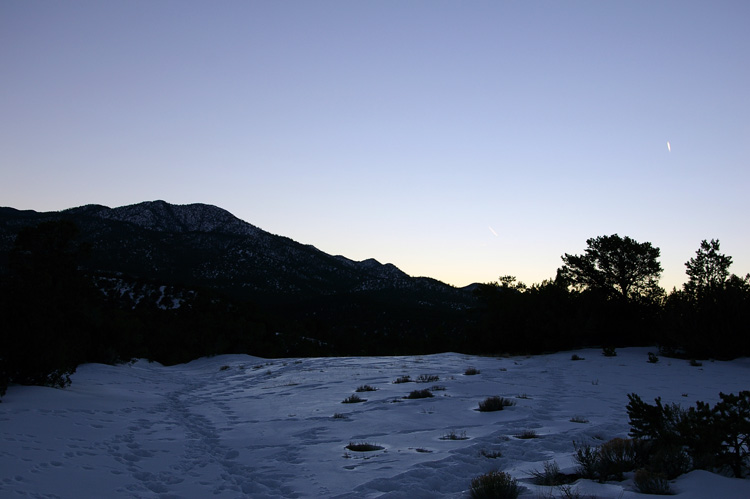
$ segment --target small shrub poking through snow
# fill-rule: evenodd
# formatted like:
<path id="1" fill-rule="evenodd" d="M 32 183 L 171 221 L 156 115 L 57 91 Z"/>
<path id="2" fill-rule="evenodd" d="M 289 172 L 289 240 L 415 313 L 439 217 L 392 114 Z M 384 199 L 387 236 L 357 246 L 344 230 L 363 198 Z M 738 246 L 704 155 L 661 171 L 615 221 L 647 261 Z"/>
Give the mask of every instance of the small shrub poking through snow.
<path id="1" fill-rule="evenodd" d="M 489 397 L 484 400 L 479 402 L 478 410 L 481 412 L 490 412 L 503 410 L 506 406 L 507 407 L 515 405 L 515 402 L 512 400 L 497 396 L 492 396 L 494 397 Z"/>
<path id="2" fill-rule="evenodd" d="M 560 493 L 560 499 L 584 499 L 584 497 L 579 491 L 575 489 L 570 485 L 562 485 L 558 486 L 558 490 Z M 586 496 L 589 497 L 594 498 L 597 496 Z"/>
<path id="3" fill-rule="evenodd" d="M 498 471 L 493 471 L 472 479 L 470 493 L 472 498 L 477 499 L 516 499 L 519 495 L 521 490 L 516 479 L 504 472 Z"/>
<path id="4" fill-rule="evenodd" d="M 634 484 L 638 491 L 644 494 L 661 495 L 672 495 L 669 482 L 663 475 L 651 472 L 645 469 L 640 469 L 635 472 L 633 479 Z"/>
<path id="5" fill-rule="evenodd" d="M 651 363 L 658 363 L 659 359 L 653 352 L 648 352 L 648 362 Z"/>
<path id="6" fill-rule="evenodd" d="M 362 398 L 355 394 L 353 394 L 346 398 L 342 403 L 359 403 L 364 402 L 367 400 Z"/>
<path id="7" fill-rule="evenodd" d="M 406 376 L 401 376 L 396 379 L 393 383 L 395 384 L 399 384 L 404 383 L 413 382 L 413 381 L 409 375 L 404 375 Z"/>
<path id="8" fill-rule="evenodd" d="M 586 424 L 584 423 L 589 423 L 589 420 L 586 418 L 582 416 L 573 416 L 572 418 L 571 416 L 570 422 L 577 423 Z"/>
<path id="9" fill-rule="evenodd" d="M 439 376 L 435 375 L 429 375 L 423 374 L 418 376 L 416 382 L 421 383 L 425 383 L 436 382 L 440 380 Z"/>
<path id="10" fill-rule="evenodd" d="M 480 374 L 480 370 L 474 367 L 468 367 L 464 373 L 464 375 L 470 376 L 468 375 L 476 375 Z"/>
<path id="11" fill-rule="evenodd" d="M 515 438 L 522 439 L 532 439 L 539 438 L 539 436 L 535 431 L 531 429 L 527 429 L 515 435 L 514 434 Z"/>
<path id="12" fill-rule="evenodd" d="M 360 393 L 363 392 L 368 392 L 375 391 L 378 389 L 369 385 L 360 385 L 355 391 Z"/>
<path id="13" fill-rule="evenodd" d="M 468 438 L 466 435 L 466 431 L 457 432 L 454 430 L 450 430 L 449 432 L 444 435 L 439 439 L 444 440 L 467 440 Z"/>
<path id="14" fill-rule="evenodd" d="M 631 471 L 635 468 L 636 449 L 632 439 L 615 438 L 602 444 L 599 450 L 599 470 L 602 480 L 606 480 L 612 477 L 618 481 L 623 480 L 623 473 Z"/>
<path id="15" fill-rule="evenodd" d="M 604 346 L 602 350 L 603 355 L 607 357 L 613 357 L 617 355 L 615 347 L 608 346 Z"/>
<path id="16" fill-rule="evenodd" d="M 585 360 L 585 358 L 578 356 L 580 355 L 574 354 L 571 356 L 571 360 L 574 361 L 580 361 Z"/>
<path id="17" fill-rule="evenodd" d="M 417 399 L 435 397 L 429 389 L 423 389 L 421 390 L 414 390 L 407 396 L 404 398 L 411 399 Z"/>
<path id="18" fill-rule="evenodd" d="M 562 485 L 568 482 L 567 476 L 560 472 L 559 465 L 554 461 L 546 461 L 543 466 L 543 470 L 534 470 L 530 472 L 534 482 L 536 485 L 547 486 L 557 486 Z"/>
<path id="19" fill-rule="evenodd" d="M 365 442 L 356 443 L 350 442 L 346 447 L 346 449 L 357 452 L 370 452 L 385 449 L 382 446 Z"/>
<path id="20" fill-rule="evenodd" d="M 599 449 L 583 442 L 579 443 L 574 441 L 573 443 L 575 451 L 573 457 L 579 466 L 577 470 L 581 477 L 587 479 L 593 479 L 598 475 L 599 461 Z"/>

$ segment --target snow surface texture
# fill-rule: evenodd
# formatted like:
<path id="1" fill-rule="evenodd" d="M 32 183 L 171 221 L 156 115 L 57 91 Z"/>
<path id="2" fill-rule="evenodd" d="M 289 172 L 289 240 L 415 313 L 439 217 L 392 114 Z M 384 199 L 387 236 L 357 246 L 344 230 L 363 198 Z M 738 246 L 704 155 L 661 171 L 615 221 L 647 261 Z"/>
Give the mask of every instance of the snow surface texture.
<path id="1" fill-rule="evenodd" d="M 140 361 L 128 366 L 82 365 L 74 376 L 68 389 L 11 386 L 0 406 L 0 498 L 24 497 L 105 498 L 124 497 L 164 498 L 309 497 L 467 497 L 471 478 L 495 469 L 505 470 L 520 480 L 526 497 L 559 497 L 559 490 L 532 485 L 528 472 L 543 469 L 544 461 L 555 460 L 563 471 L 574 472 L 573 440 L 595 443 L 627 435 L 627 393 L 636 392 L 650 404 L 656 396 L 688 406 L 699 400 L 716 403 L 720 391 L 736 393 L 749 387 L 750 359 L 690 366 L 687 361 L 663 358 L 656 364 L 647 363 L 647 348 L 621 349 L 616 357 L 604 357 L 598 349 L 574 352 L 586 360 L 571 361 L 572 352 L 530 357 L 496 358 L 448 354 L 418 357 L 328 358 L 268 360 L 246 356 L 220 356 L 171 367 Z M 671 483 L 679 498 L 750 498 L 750 482 L 696 470 Z M 647 497 L 635 492 L 631 479 L 603 484 L 581 479 L 572 486 L 584 497 L 630 498 Z M 477 412 L 478 402 L 494 395 L 512 398 L 517 404 L 499 412 Z M 382 450 L 355 453 L 344 448 L 351 442 L 377 444 Z M 426 383 L 392 383 L 405 374 L 416 380 L 421 375 L 438 375 L 439 380 Z M 364 384 L 378 389 L 357 394 L 367 402 L 348 404 L 341 403 Z M 435 387 L 433 398 L 404 399 L 411 391 Z M 522 439 L 514 437 L 525 430 L 534 430 L 540 438 Z M 464 375 L 469 366 L 481 371 L 476 375 Z"/>

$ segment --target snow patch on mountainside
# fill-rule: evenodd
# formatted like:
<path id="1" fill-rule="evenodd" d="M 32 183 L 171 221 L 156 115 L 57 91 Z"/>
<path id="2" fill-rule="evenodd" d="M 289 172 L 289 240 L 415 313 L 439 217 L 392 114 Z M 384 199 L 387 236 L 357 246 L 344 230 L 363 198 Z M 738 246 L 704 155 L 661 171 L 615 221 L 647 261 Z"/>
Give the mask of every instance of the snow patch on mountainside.
<path id="1" fill-rule="evenodd" d="M 174 232 L 190 232 L 223 233 L 238 235 L 256 235 L 261 231 L 256 227 L 239 219 L 227 211 L 211 205 L 197 203 L 185 205 L 175 205 L 159 200 L 114 208 L 109 208 L 96 205 L 74 209 L 89 215 L 101 218 L 128 222 L 150 230 Z"/>

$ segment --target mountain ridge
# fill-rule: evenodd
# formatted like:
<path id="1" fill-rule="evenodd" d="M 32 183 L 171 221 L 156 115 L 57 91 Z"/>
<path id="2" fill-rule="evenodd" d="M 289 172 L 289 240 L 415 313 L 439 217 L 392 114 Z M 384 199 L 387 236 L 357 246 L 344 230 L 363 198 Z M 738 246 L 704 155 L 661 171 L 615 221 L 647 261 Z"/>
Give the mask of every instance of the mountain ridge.
<path id="1" fill-rule="evenodd" d="M 416 295 L 431 295 L 430 299 L 418 301 L 449 304 L 463 302 L 465 298 L 460 290 L 435 279 L 424 277 L 411 277 L 390 263 L 382 264 L 373 258 L 357 262 L 341 255 L 334 256 L 286 237 L 272 234 L 236 217 L 228 211 L 213 205 L 198 203 L 179 205 L 157 200 L 113 208 L 96 204 L 85 205 L 56 212 L 23 211 L 8 207 L 0 209 L 0 252 L 9 252 L 16 232 L 22 227 L 57 219 L 71 220 L 80 228 L 82 239 L 91 246 L 91 254 L 85 265 L 85 271 L 103 275 L 118 275 L 138 279 L 150 279 L 182 286 L 206 286 L 237 296 L 259 298 L 304 298 L 366 292 L 384 292 L 395 291 Z"/>

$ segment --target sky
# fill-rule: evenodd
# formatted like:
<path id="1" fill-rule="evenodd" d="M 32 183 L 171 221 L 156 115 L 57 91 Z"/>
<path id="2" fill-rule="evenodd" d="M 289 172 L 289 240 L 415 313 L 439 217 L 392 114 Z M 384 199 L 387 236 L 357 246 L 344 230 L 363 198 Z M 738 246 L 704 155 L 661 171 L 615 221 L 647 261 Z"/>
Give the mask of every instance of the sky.
<path id="1" fill-rule="evenodd" d="M 3 0 L 0 11 L 0 206 L 48 211 L 95 203 L 113 207 L 160 199 L 176 204 L 211 203 L 258 227 L 354 260 L 374 259 L 393 264 L 412 276 L 429 276 L 457 286 L 513 275 L 529 285 L 554 276 L 564 253 L 582 254 L 589 238 L 617 233 L 661 248 L 662 286 L 668 290 L 686 281 L 684 262 L 693 257 L 703 239 L 720 239 L 722 252 L 733 257 L 731 271 L 742 276 L 750 271 L 750 5 L 747 1 L 401 1 L 78 1 L 55 2 Z"/>

